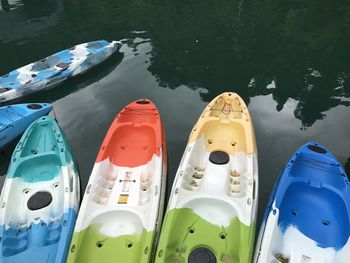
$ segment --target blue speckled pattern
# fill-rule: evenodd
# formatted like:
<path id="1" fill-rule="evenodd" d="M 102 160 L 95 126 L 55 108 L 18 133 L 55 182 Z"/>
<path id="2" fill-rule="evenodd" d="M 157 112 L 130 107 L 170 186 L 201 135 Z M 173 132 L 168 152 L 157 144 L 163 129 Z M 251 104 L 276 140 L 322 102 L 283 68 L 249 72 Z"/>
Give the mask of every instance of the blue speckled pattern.
<path id="1" fill-rule="evenodd" d="M 121 42 L 115 41 L 109 42 L 104 40 L 100 40 L 77 45 L 68 49 L 61 51 L 46 58 L 15 70 L 1 77 L 0 78 L 0 103 L 24 96 L 45 88 L 57 85 L 67 79 L 82 73 L 104 61 L 114 53 L 118 51 L 121 46 Z"/>

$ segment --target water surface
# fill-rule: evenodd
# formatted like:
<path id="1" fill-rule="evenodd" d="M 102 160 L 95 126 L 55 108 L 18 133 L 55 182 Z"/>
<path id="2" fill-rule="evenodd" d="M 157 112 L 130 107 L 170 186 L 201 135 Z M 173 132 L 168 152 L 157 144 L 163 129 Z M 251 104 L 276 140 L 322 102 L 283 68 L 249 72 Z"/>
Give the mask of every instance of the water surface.
<path id="1" fill-rule="evenodd" d="M 259 218 L 263 213 L 268 196 L 281 169 L 296 149 L 309 140 L 317 140 L 329 148 L 346 167 L 350 166 L 349 116 L 350 112 L 350 2 L 345 0 L 299 1 L 255 0 L 249 1 L 179 0 L 175 1 L 165 0 L 74 0 L 1 0 L 0 19 L 0 75 L 5 74 L 14 69 L 76 44 L 98 39 L 123 40 L 121 52 L 99 67 L 85 75 L 56 88 L 28 97 L 23 101 L 53 102 L 56 118 L 69 139 L 79 164 L 82 184 L 85 188 L 101 142 L 113 118 L 127 103 L 143 97 L 149 98 L 156 103 L 161 113 L 167 133 L 169 163 L 168 194 L 191 129 L 207 103 L 221 92 L 232 91 L 239 93 L 247 103 L 254 121 L 259 157 Z M 0 168 L 2 172 L 6 171 L 13 144 L 0 156 Z"/>

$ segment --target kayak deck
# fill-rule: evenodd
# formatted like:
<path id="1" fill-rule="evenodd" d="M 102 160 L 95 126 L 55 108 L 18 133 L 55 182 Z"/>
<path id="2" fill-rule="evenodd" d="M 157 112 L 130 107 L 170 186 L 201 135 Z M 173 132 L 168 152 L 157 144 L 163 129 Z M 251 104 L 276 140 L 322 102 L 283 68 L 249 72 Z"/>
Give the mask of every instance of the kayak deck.
<path id="1" fill-rule="evenodd" d="M 151 253 L 152 245 L 154 236 L 152 232 L 147 232 L 143 227 L 143 223 L 138 215 L 128 211 L 123 211 L 111 210 L 96 217 L 89 223 L 89 227 L 79 233 L 79 243 L 78 243 L 75 235 L 73 238 L 70 253 L 76 254 L 73 262 L 115 262 L 117 258 L 121 258 L 127 262 L 142 262 L 143 257 L 149 258 Z M 67 262 L 72 262 L 71 256 L 69 257 Z"/>
<path id="2" fill-rule="evenodd" d="M 331 153 L 318 143 L 310 142 L 297 151 L 290 161 L 281 175 L 270 203 L 264 228 L 265 232 L 260 234 L 261 244 L 258 248 L 260 254 L 256 262 L 263 262 L 274 259 L 283 262 L 320 262 L 324 263 L 339 262 L 347 262 L 350 249 L 349 241 L 350 233 L 350 210 L 349 203 L 350 199 L 349 182 L 340 164 Z"/>
<path id="3" fill-rule="evenodd" d="M 2 193 L 1 220 L 0 234 L 1 240 L 2 262 L 23 262 L 27 261 L 36 262 L 64 262 L 75 222 L 79 196 L 79 184 L 78 179 L 69 148 L 62 134 L 54 120 L 47 116 L 40 118 L 29 127 L 15 149 Z"/>
<path id="4" fill-rule="evenodd" d="M 154 104 L 147 100 L 141 100 L 130 104 L 120 112 L 111 126 L 103 142 L 90 178 L 73 238 L 68 262 L 114 262 L 118 258 L 122 258 L 126 262 L 149 262 L 152 253 L 156 227 L 160 222 L 165 185 L 165 177 L 166 169 L 164 161 L 166 157 L 166 151 L 164 147 L 165 139 L 159 114 Z"/>
<path id="5" fill-rule="evenodd" d="M 222 262 L 250 262 L 254 240 L 256 205 L 257 194 L 256 189 L 257 177 L 255 143 L 253 130 L 249 114 L 243 101 L 235 93 L 224 93 L 213 100 L 206 108 L 193 129 L 176 177 L 163 225 L 156 256 L 156 262 Z"/>
<path id="6" fill-rule="evenodd" d="M 58 52 L 50 56 L 12 71 L 5 75 L 0 77 L 0 102 L 12 100 L 46 88 L 55 86 L 72 77 L 83 73 L 102 62 L 119 50 L 121 43 L 116 41 L 109 42 L 104 40 L 98 40 L 77 45 L 67 49 Z"/>
<path id="7" fill-rule="evenodd" d="M 0 107 L 0 148 L 4 147 L 8 143 L 10 142 L 22 133 L 33 121 L 42 116 L 46 114 L 52 109 L 52 105 L 47 103 L 33 103 L 29 104 L 18 104 Z"/>

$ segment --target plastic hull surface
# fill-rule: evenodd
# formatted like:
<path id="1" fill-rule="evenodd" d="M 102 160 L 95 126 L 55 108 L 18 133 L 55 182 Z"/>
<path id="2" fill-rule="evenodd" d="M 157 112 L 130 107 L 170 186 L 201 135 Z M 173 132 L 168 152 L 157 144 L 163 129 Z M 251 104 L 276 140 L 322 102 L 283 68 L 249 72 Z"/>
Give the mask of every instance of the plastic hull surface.
<path id="1" fill-rule="evenodd" d="M 205 109 L 193 129 L 175 178 L 156 253 L 155 262 L 188 262 L 192 263 L 201 262 L 237 262 L 246 263 L 251 261 L 254 239 L 257 204 L 257 188 L 258 180 L 256 147 L 253 126 L 248 110 L 244 102 L 237 94 L 228 92 L 216 97 Z"/>
<path id="2" fill-rule="evenodd" d="M 33 121 L 42 116 L 47 114 L 48 112 L 52 110 L 52 105 L 47 103 L 33 103 L 29 104 L 18 104 L 0 107 L 0 149 L 17 137 L 22 134 L 25 130 Z"/>
<path id="3" fill-rule="evenodd" d="M 331 263 L 335 262 L 340 263 L 349 262 L 350 254 L 350 184 L 341 165 L 331 153 L 321 144 L 314 142 L 308 142 L 295 153 L 282 172 L 271 196 L 266 210 L 257 245 L 254 262 L 264 263 L 271 262 L 286 262 Z"/>
<path id="4" fill-rule="evenodd" d="M 121 43 L 117 41 L 110 42 L 102 40 L 80 44 L 65 50 L 61 51 L 39 61 L 30 64 L 15 70 L 1 77 L 0 78 L 0 103 L 3 102 L 13 100 L 43 89 L 55 86 L 70 78 L 83 73 L 102 62 L 119 50 Z"/>
<path id="5" fill-rule="evenodd" d="M 152 256 L 157 232 L 161 223 L 166 179 L 166 149 L 165 134 L 159 114 L 155 106 L 151 101 L 144 99 L 132 103 L 125 107 L 116 117 L 105 137 L 96 160 L 84 197 L 72 241 L 68 262 L 115 262 L 119 260 L 130 263 L 149 262 Z"/>
<path id="6" fill-rule="evenodd" d="M 68 144 L 62 132 L 55 121 L 49 115 L 40 118 L 29 126 L 14 150 L 7 176 L 2 190 L 0 214 L 1 262 L 65 262 L 76 219 L 80 196 L 79 179 L 76 167 Z"/>

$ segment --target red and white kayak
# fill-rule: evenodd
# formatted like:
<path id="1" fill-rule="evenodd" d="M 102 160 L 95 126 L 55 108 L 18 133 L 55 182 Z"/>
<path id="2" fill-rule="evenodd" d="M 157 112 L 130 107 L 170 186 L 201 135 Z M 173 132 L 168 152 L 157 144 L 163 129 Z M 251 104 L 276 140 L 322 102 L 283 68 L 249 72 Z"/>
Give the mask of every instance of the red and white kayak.
<path id="1" fill-rule="evenodd" d="M 165 189 L 167 156 L 165 133 L 159 113 L 156 107 L 150 100 L 142 99 L 128 105 L 118 114 L 111 126 L 103 142 L 87 186 L 76 225 L 69 253 L 68 262 L 115 262 L 119 259 L 129 263 L 149 262 L 154 248 L 155 237 L 161 222 Z"/>

